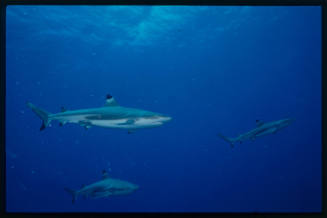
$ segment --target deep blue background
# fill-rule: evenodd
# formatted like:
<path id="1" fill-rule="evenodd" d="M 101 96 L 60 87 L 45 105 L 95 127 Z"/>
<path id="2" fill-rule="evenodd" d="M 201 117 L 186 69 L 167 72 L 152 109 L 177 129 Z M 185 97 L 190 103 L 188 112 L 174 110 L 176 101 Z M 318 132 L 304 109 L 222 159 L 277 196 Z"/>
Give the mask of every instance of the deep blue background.
<path id="1" fill-rule="evenodd" d="M 168 7 L 32 6 L 8 6 L 7 11 L 7 94 L 6 99 L 7 211 L 49 212 L 82 211 L 151 211 L 282 212 L 321 211 L 321 7 Z M 120 130 L 95 127 L 87 130 L 72 123 L 60 128 L 55 122 L 43 132 L 38 131 L 42 122 L 24 104 L 29 101 L 53 113 L 59 112 L 61 106 L 71 109 L 103 106 L 106 93 L 112 94 L 120 105 L 144 109 L 171 115 L 173 120 L 158 128 L 140 130 L 133 134 Z M 71 205 L 71 196 L 64 191 L 64 187 L 76 188 L 99 180 L 103 169 L 107 169 L 111 177 L 126 180 L 139 185 L 139 190 L 127 196 L 115 196 L 107 199 L 89 200 L 79 199 L 75 205 Z M 218 132 L 234 137 L 255 127 L 255 120 L 273 121 L 285 118 L 294 118 L 296 122 L 274 135 L 270 135 L 238 145 L 233 149 L 217 136 Z"/>

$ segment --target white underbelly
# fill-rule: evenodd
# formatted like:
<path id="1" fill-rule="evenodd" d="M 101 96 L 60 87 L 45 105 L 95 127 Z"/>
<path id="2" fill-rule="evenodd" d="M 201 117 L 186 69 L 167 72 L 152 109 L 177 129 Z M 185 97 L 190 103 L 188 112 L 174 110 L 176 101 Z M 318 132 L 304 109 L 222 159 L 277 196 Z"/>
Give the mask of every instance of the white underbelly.
<path id="1" fill-rule="evenodd" d="M 92 120 L 91 123 L 93 125 L 102 127 L 113 128 L 127 128 L 131 126 L 132 125 L 122 125 L 127 122 L 127 119 L 117 119 L 115 120 Z"/>
<path id="2" fill-rule="evenodd" d="M 107 120 L 92 120 L 91 123 L 92 125 L 97 126 L 111 128 L 129 129 L 148 128 L 162 125 L 162 123 L 157 122 L 157 123 L 147 119 L 143 119 L 141 118 L 134 121 L 129 124 L 129 119 L 125 119 Z"/>
<path id="3" fill-rule="evenodd" d="M 73 115 L 75 116 L 56 117 L 53 119 L 66 123 L 74 123 L 78 124 L 82 126 L 96 126 L 110 128 L 131 129 L 145 128 L 149 128 L 158 126 L 162 125 L 162 122 L 156 122 L 155 120 L 143 118 L 131 119 L 125 118 L 121 119 L 103 120 L 94 120 L 86 119 L 85 115 Z"/>

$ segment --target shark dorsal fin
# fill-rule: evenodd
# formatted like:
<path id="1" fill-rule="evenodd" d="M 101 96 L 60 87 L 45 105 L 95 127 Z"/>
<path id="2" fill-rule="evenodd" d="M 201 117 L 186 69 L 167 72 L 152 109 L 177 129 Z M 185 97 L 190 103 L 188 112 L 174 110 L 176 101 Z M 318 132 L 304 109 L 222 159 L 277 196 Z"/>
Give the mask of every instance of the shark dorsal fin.
<path id="1" fill-rule="evenodd" d="M 106 99 L 105 107 L 106 106 L 120 106 L 118 104 L 113 97 L 109 94 L 107 94 Z"/>
<path id="2" fill-rule="evenodd" d="M 256 124 L 258 128 L 259 127 L 263 125 L 265 123 L 261 120 L 256 120 Z"/>
<path id="3" fill-rule="evenodd" d="M 110 177 L 109 176 L 106 170 L 103 170 L 102 173 L 102 179 L 106 179 Z"/>

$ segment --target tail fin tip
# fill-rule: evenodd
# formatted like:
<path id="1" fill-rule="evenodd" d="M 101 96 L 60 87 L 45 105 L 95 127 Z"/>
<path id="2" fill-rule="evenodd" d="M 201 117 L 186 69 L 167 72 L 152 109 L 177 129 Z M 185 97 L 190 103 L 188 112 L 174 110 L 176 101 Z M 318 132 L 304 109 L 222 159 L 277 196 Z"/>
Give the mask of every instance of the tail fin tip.
<path id="1" fill-rule="evenodd" d="M 48 119 L 50 118 L 49 117 L 50 113 L 44 110 L 37 107 L 31 103 L 30 102 L 26 102 L 26 105 L 30 108 L 31 108 L 34 113 L 42 120 L 42 124 L 40 128 L 40 131 L 44 130 L 49 124 L 52 121 Z"/>
<path id="2" fill-rule="evenodd" d="M 231 139 L 219 133 L 217 135 L 224 140 L 230 144 L 231 148 L 234 148 L 234 141 Z"/>
<path id="3" fill-rule="evenodd" d="M 76 191 L 73 190 L 69 188 L 65 187 L 64 190 L 68 193 L 72 195 L 72 204 L 74 204 L 76 200 Z"/>

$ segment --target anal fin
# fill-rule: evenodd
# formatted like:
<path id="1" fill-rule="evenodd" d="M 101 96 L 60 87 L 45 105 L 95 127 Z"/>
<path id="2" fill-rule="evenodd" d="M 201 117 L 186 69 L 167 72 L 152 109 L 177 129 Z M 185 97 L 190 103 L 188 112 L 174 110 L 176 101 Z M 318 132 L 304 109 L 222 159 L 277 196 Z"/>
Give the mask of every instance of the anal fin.
<path id="1" fill-rule="evenodd" d="M 85 128 L 85 129 L 89 129 L 92 125 L 92 123 L 87 121 L 79 121 L 79 125 Z"/>
<path id="2" fill-rule="evenodd" d="M 43 131 L 46 127 L 43 121 L 42 124 L 40 128 L 40 131 Z"/>
<path id="3" fill-rule="evenodd" d="M 67 121 L 60 121 L 59 123 L 59 127 L 60 125 L 61 127 L 67 123 Z"/>

